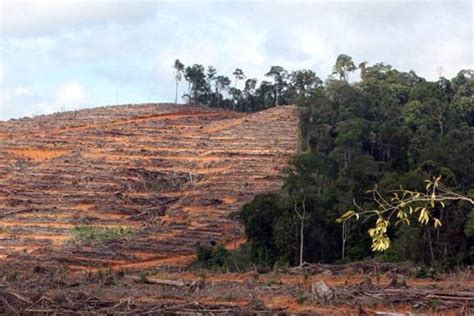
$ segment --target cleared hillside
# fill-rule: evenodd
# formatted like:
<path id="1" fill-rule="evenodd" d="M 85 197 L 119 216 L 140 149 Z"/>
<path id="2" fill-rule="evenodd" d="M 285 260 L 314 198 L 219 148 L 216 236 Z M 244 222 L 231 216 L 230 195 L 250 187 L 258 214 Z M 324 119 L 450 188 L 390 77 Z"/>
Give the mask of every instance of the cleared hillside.
<path id="1" fill-rule="evenodd" d="M 65 263 L 73 268 L 108 266 L 125 267 L 149 267 L 162 264 L 185 265 L 191 260 L 196 244 L 223 243 L 232 244 L 233 237 L 244 238 L 240 229 L 236 232 L 233 224 L 227 217 L 230 212 L 236 211 L 256 194 L 278 189 L 281 184 L 278 175 L 296 148 L 297 122 L 294 107 L 282 106 L 254 114 L 247 114 L 196 107 L 148 104 L 144 105 L 106 107 L 5 122 L 0 122 L 0 260 L 30 256 L 40 261 Z M 123 227 L 133 231 L 127 238 L 117 238 L 100 243 L 70 243 L 74 228 L 87 225 L 107 227 Z"/>

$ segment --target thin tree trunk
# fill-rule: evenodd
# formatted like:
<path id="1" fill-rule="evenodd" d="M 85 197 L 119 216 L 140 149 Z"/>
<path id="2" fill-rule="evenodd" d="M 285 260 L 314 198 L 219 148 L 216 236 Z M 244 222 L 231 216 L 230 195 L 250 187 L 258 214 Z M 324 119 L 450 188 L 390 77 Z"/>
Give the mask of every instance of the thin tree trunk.
<path id="1" fill-rule="evenodd" d="M 306 198 L 304 198 L 302 204 L 303 209 L 303 213 L 301 214 L 297 213 L 300 218 L 300 248 L 299 261 L 300 267 L 303 263 L 304 251 L 304 223 L 306 214 L 306 210 L 305 203 Z"/>
<path id="2" fill-rule="evenodd" d="M 301 217 L 300 232 L 300 252 L 299 261 L 300 267 L 303 263 L 303 254 L 304 248 L 303 250 L 304 244 L 304 217 Z M 303 214 L 304 216 L 304 213 Z"/>
<path id="3" fill-rule="evenodd" d="M 191 82 L 189 82 L 188 85 L 188 104 L 192 103 L 191 102 Z"/>
<path id="4" fill-rule="evenodd" d="M 234 250 L 238 249 L 237 248 L 237 223 L 235 219 L 234 220 Z"/>
<path id="5" fill-rule="evenodd" d="M 344 221 L 342 227 L 342 257 L 343 261 L 345 257 L 345 252 L 346 236 L 346 221 Z"/>
<path id="6" fill-rule="evenodd" d="M 179 83 L 177 79 L 176 83 L 176 87 L 175 100 L 175 104 L 179 103 L 178 102 L 178 87 Z"/>
<path id="7" fill-rule="evenodd" d="M 274 105 L 278 106 L 279 104 L 279 93 L 277 89 L 275 95 L 276 100 L 276 104 Z"/>
<path id="8" fill-rule="evenodd" d="M 432 266 L 436 265 L 435 264 L 435 257 L 433 249 L 432 241 L 430 232 L 427 230 L 426 229 L 426 233 L 428 237 L 430 253 L 432 262 Z"/>

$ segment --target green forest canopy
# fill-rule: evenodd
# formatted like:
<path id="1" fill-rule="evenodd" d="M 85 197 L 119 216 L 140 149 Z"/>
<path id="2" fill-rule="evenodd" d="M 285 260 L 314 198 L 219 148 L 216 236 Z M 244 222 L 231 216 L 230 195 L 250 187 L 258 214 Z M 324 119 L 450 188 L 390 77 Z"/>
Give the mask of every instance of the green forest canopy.
<path id="1" fill-rule="evenodd" d="M 374 200 L 365 193 L 376 185 L 382 195 L 401 187 L 422 191 L 425 187 L 424 180 L 441 175 L 445 185 L 455 192 L 469 196 L 474 195 L 474 70 L 462 70 L 451 80 L 442 77 L 432 82 L 419 77 L 414 71 L 402 72 L 382 62 L 371 66 L 365 61 L 356 67 L 350 56 L 340 55 L 336 61 L 333 74 L 324 82 L 311 70 L 300 70 L 289 72 L 280 66 L 273 66 L 266 75 L 269 81 L 262 81 L 257 88 L 257 79 L 246 79 L 242 70 L 236 69 L 233 80 L 225 76 L 217 75 L 215 68 L 195 65 L 177 69 L 188 82 L 188 91 L 185 96 L 188 102 L 248 112 L 257 111 L 281 104 L 296 104 L 299 110 L 300 126 L 300 152 L 293 157 L 285 174 L 284 185 L 280 192 L 258 196 L 244 207 L 240 214 L 249 242 L 252 259 L 256 262 L 267 264 L 278 262 L 297 264 L 302 260 L 308 262 L 338 262 L 344 256 L 344 260 L 358 260 L 373 256 L 367 231 L 373 224 L 373 219 L 364 219 L 343 227 L 334 221 L 345 211 L 352 208 L 354 200 L 364 208 L 373 208 Z M 474 213 L 471 205 L 462 201 L 451 201 L 443 208 L 434 208 L 434 215 L 444 223 L 436 228 L 415 223 L 410 226 L 390 226 L 388 233 L 393 241 L 391 248 L 378 258 L 391 261 L 410 261 L 444 268 L 473 263 L 474 247 Z M 351 83 L 348 78 L 357 69 L 361 78 Z M 301 239 L 304 245 L 303 257 L 299 259 Z"/>

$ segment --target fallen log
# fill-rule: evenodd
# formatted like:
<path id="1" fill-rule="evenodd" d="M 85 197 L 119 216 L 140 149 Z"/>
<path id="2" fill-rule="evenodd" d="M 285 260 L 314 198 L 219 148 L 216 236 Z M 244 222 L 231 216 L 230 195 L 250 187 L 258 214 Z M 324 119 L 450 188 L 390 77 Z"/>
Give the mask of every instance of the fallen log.
<path id="1" fill-rule="evenodd" d="M 6 217 L 12 215 L 20 213 L 29 212 L 33 212 L 38 210 L 34 209 L 21 209 L 19 210 L 11 211 L 0 214 L 0 218 Z"/>
<path id="2" fill-rule="evenodd" d="M 474 299 L 474 292 L 458 291 L 451 291 L 445 290 L 447 291 L 437 290 L 415 289 L 386 289 L 379 291 L 381 292 L 397 294 L 410 295 L 423 295 L 427 296 L 427 295 L 448 297 L 450 298 L 463 297 L 467 297 L 471 299 Z"/>
<path id="3" fill-rule="evenodd" d="M 149 277 L 143 277 L 127 275 L 125 277 L 134 281 L 143 283 L 154 284 L 169 286 L 180 287 L 184 287 L 190 285 L 190 283 L 186 283 L 185 281 L 181 280 L 177 280 L 161 279 Z"/>

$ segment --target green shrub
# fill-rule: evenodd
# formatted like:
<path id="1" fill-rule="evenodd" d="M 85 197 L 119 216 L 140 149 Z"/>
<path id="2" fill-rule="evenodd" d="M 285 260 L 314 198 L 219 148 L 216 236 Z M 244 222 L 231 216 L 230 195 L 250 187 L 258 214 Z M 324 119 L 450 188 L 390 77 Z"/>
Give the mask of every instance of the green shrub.
<path id="1" fill-rule="evenodd" d="M 241 272 L 245 271 L 252 266 L 251 253 L 251 247 L 247 244 L 242 245 L 241 247 L 233 251 L 229 251 L 222 245 L 218 245 L 213 248 L 204 246 L 199 244 L 196 246 L 197 258 L 197 262 L 200 267 L 226 272 Z"/>
<path id="2" fill-rule="evenodd" d="M 226 293 L 219 297 L 218 298 L 217 300 L 219 301 L 226 302 L 231 302 L 235 300 L 234 295 L 233 293 L 229 292 Z"/>
<path id="3" fill-rule="evenodd" d="M 302 304 L 306 301 L 307 297 L 303 291 L 299 289 L 295 292 L 295 297 L 297 304 Z"/>
<path id="4" fill-rule="evenodd" d="M 213 248 L 207 246 L 203 246 L 199 244 L 196 247 L 197 258 L 198 260 L 198 264 L 202 267 L 214 269 L 219 269 L 224 267 L 225 261 L 228 256 L 229 256 L 229 252 L 228 252 L 223 245 L 218 245 Z"/>
<path id="5" fill-rule="evenodd" d="M 111 227 L 89 226 L 76 226 L 71 229 L 71 238 L 67 243 L 74 244 L 80 244 L 92 242 L 101 242 L 118 238 L 122 238 L 130 236 L 134 231 L 132 228 L 126 227 Z"/>
<path id="6" fill-rule="evenodd" d="M 204 246 L 198 243 L 196 247 L 197 258 L 198 262 L 204 265 L 206 265 L 208 264 L 208 260 L 210 260 L 212 256 L 212 248 Z"/>

